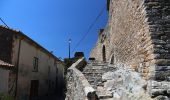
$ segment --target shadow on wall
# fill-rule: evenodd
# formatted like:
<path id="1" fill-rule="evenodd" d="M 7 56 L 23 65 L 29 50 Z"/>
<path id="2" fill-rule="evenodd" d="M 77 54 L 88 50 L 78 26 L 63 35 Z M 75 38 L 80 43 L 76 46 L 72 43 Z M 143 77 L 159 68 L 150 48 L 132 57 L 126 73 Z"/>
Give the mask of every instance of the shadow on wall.
<path id="1" fill-rule="evenodd" d="M 7 94 L 1 93 L 0 94 L 0 100 L 13 100 L 15 99 L 11 96 Z"/>

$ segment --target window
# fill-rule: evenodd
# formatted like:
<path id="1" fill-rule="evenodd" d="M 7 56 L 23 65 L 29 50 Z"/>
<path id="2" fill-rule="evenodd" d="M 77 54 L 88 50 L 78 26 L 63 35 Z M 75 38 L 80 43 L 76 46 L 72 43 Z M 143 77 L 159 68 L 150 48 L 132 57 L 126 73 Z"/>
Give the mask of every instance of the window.
<path id="1" fill-rule="evenodd" d="M 33 62 L 33 70 L 34 72 L 38 72 L 38 58 L 36 57 L 34 57 Z"/>

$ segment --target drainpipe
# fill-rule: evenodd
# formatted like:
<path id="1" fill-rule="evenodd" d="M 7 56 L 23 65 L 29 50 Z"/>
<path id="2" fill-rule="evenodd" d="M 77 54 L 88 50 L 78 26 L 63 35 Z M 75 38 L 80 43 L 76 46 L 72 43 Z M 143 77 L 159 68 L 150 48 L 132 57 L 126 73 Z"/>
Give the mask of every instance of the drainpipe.
<path id="1" fill-rule="evenodd" d="M 15 99 L 17 95 L 18 83 L 18 76 L 19 64 L 19 63 L 20 58 L 19 60 L 20 56 L 21 43 L 21 39 L 20 37 L 19 42 L 18 53 L 17 57 L 16 70 L 16 86 L 15 97 Z"/>

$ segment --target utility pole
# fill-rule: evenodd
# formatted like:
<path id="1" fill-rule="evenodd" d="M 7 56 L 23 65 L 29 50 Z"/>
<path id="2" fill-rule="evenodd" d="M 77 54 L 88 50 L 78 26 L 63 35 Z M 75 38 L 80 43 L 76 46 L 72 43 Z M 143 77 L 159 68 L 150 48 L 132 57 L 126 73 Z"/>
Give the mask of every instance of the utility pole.
<path id="1" fill-rule="evenodd" d="M 70 53 L 71 43 L 71 39 L 69 39 L 68 43 L 69 41 L 69 60 L 70 58 Z"/>

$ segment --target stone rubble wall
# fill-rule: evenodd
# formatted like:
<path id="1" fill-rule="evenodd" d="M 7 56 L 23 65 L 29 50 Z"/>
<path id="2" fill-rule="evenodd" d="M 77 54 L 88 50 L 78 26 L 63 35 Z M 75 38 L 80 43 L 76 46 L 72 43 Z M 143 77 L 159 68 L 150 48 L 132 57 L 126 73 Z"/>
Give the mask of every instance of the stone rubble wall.
<path id="1" fill-rule="evenodd" d="M 146 87 L 147 81 L 143 79 L 142 78 L 139 73 L 136 72 L 132 69 L 127 66 L 125 66 L 122 64 L 118 64 L 115 71 L 110 71 L 102 75 L 102 79 L 104 82 L 104 86 L 105 90 L 109 91 L 111 92 L 113 96 L 113 100 L 152 100 L 148 93 L 146 93 Z"/>
<path id="2" fill-rule="evenodd" d="M 145 0 L 146 9 L 148 20 L 149 29 L 151 38 L 152 39 L 152 43 L 154 48 L 152 52 L 153 52 L 155 56 L 154 55 L 154 59 L 152 62 L 156 65 L 155 70 L 155 79 L 158 80 L 167 80 L 167 77 L 170 77 L 170 42 L 170 1 L 168 0 Z"/>
<path id="3" fill-rule="evenodd" d="M 78 68 L 81 68 L 83 64 L 84 60 L 84 58 L 79 59 L 77 62 L 76 62 L 68 69 L 67 78 L 67 95 L 66 100 L 96 100 L 96 96 L 95 91 L 89 83 L 85 77 L 82 73 L 82 72 L 79 71 Z"/>

